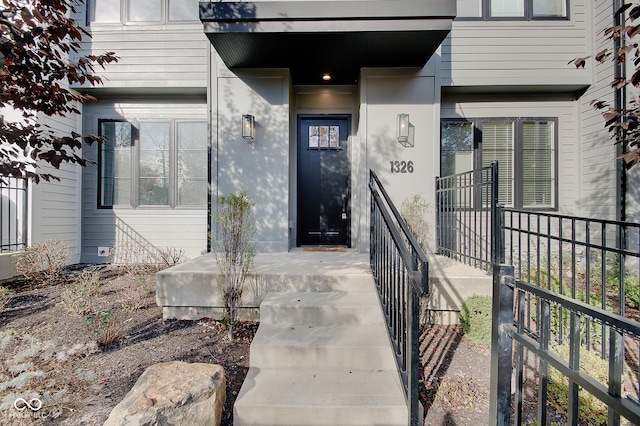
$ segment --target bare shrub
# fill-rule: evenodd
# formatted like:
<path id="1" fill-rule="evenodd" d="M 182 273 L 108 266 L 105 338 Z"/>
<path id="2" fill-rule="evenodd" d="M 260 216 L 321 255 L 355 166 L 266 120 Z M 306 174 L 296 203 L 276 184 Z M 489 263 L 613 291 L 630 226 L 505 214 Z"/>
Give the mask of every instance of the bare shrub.
<path id="1" fill-rule="evenodd" d="M 83 316 L 92 313 L 95 309 L 97 296 L 100 294 L 100 281 L 101 275 L 98 270 L 88 269 L 82 272 L 63 292 L 61 296 L 63 304 L 69 313 L 78 316 Z"/>
<path id="2" fill-rule="evenodd" d="M 29 246 L 25 250 L 14 255 L 15 261 L 16 271 L 28 279 L 33 280 L 41 284 L 52 284 L 59 280 L 64 268 L 69 260 L 70 247 L 66 241 L 58 240 L 47 240 L 47 241 Z"/>
<path id="3" fill-rule="evenodd" d="M 428 247 L 428 243 L 430 235 L 430 228 L 427 219 L 430 209 L 429 203 L 419 194 L 415 194 L 412 196 L 407 198 L 402 202 L 401 209 L 401 214 L 420 245 L 426 250 Z"/>
<path id="4" fill-rule="evenodd" d="M 87 322 L 94 334 L 97 342 L 100 347 L 108 347 L 123 340 L 124 336 L 124 323 L 122 312 L 111 308 L 99 310 L 86 316 Z"/>
<path id="5" fill-rule="evenodd" d="M 218 249 L 214 252 L 220 271 L 220 277 L 221 289 L 225 306 L 225 319 L 227 323 L 229 340 L 233 339 L 233 330 L 237 317 L 237 309 L 240 305 L 245 281 L 252 272 L 255 253 L 254 248 L 250 241 L 256 230 L 256 220 L 251 211 L 253 203 L 245 190 L 241 192 L 224 196 L 218 197 L 216 221 L 220 238 Z"/>
<path id="6" fill-rule="evenodd" d="M 121 305 L 123 310 L 132 311 L 138 310 L 143 308 L 146 306 L 148 297 L 153 291 L 153 275 L 145 274 L 127 275 L 124 281 L 124 284 L 120 290 L 120 295 Z"/>
<path id="7" fill-rule="evenodd" d="M 156 257 L 158 260 L 159 268 L 167 268 L 184 262 L 186 257 L 184 249 L 179 249 L 179 250 L 174 247 L 167 247 L 169 248 L 160 249 Z"/>
<path id="8" fill-rule="evenodd" d="M 11 290 L 3 286 L 0 286 L 0 314 L 3 313 L 10 303 L 15 293 Z"/>

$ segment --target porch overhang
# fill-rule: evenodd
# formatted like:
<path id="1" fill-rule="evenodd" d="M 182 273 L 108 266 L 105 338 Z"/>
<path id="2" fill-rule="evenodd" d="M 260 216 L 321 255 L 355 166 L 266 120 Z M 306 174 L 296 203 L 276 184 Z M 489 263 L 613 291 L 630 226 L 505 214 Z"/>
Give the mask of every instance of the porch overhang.
<path id="1" fill-rule="evenodd" d="M 200 2 L 200 18 L 204 25 L 204 31 L 225 64 L 229 69 L 252 68 L 290 68 L 293 84 L 321 84 L 324 72 L 332 75 L 331 84 L 356 84 L 361 67 L 423 67 L 450 31 L 456 11 L 456 2 L 451 0 L 360 0 L 340 1 L 302 1 Z"/>

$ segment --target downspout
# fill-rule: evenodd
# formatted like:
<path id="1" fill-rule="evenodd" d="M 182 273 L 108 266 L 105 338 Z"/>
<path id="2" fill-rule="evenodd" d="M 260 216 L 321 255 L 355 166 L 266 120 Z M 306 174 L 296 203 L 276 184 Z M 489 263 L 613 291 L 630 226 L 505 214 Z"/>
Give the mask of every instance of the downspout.
<path id="1" fill-rule="evenodd" d="M 616 141 L 623 141 L 616 143 L 616 220 L 621 221 L 626 221 L 626 204 L 627 182 L 626 170 L 622 159 L 618 159 L 626 150 L 626 144 L 624 140 L 624 131 L 619 127 L 616 132 Z M 626 90 L 624 86 L 614 91 L 614 106 L 615 110 L 621 112 L 627 107 Z M 613 23 L 614 27 L 618 27 L 624 23 L 624 14 L 619 14 L 615 13 L 621 8 L 624 0 L 613 0 L 613 8 L 614 18 Z M 616 60 L 614 63 L 614 75 L 616 82 L 620 78 L 626 79 L 626 60 L 621 63 Z M 622 36 L 614 40 L 614 53 L 626 44 L 623 36 L 623 32 Z M 621 116 L 621 121 L 625 120 L 624 116 Z"/>

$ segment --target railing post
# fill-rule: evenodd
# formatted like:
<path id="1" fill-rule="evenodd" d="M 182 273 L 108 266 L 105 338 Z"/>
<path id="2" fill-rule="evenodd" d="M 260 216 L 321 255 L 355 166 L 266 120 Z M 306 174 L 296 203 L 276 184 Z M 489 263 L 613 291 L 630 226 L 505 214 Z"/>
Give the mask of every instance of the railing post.
<path id="1" fill-rule="evenodd" d="M 419 297 L 414 290 L 413 286 L 409 285 L 407 290 L 408 294 L 410 311 L 407 316 L 407 347 L 410 348 L 411 353 L 407 363 L 407 377 L 408 385 L 407 394 L 409 405 L 409 424 L 412 426 L 418 426 L 422 424 L 422 414 L 419 409 L 420 405 L 419 400 L 419 380 L 420 358 L 419 335 Z"/>
<path id="2" fill-rule="evenodd" d="M 512 285 L 514 270 L 512 265 L 493 264 L 493 297 L 492 320 L 490 403 L 489 424 L 503 426 L 511 426 L 511 417 L 512 411 L 511 402 L 512 351 L 512 339 L 509 333 L 508 328 L 513 326 L 514 289 Z"/>
<path id="3" fill-rule="evenodd" d="M 499 204 L 499 195 L 498 191 L 499 187 L 498 182 L 498 161 L 491 162 L 491 209 L 492 225 L 491 236 L 491 259 L 493 264 L 501 264 L 505 262 L 504 231 L 504 213 L 503 206 Z"/>

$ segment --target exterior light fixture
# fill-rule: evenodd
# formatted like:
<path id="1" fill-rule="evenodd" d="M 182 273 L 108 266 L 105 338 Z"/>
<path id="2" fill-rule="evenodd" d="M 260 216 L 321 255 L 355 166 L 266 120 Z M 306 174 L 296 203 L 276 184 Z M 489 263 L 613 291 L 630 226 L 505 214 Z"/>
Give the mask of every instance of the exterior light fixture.
<path id="1" fill-rule="evenodd" d="M 409 140 L 409 114 L 397 114 L 397 139 L 401 144 L 406 145 Z"/>
<path id="2" fill-rule="evenodd" d="M 242 137 L 246 140 L 253 140 L 255 137 L 255 116 L 247 114 L 242 116 Z"/>
<path id="3" fill-rule="evenodd" d="M 329 73 L 324 73 L 322 77 L 323 80 L 326 81 L 330 81 L 332 77 L 331 76 Z"/>

